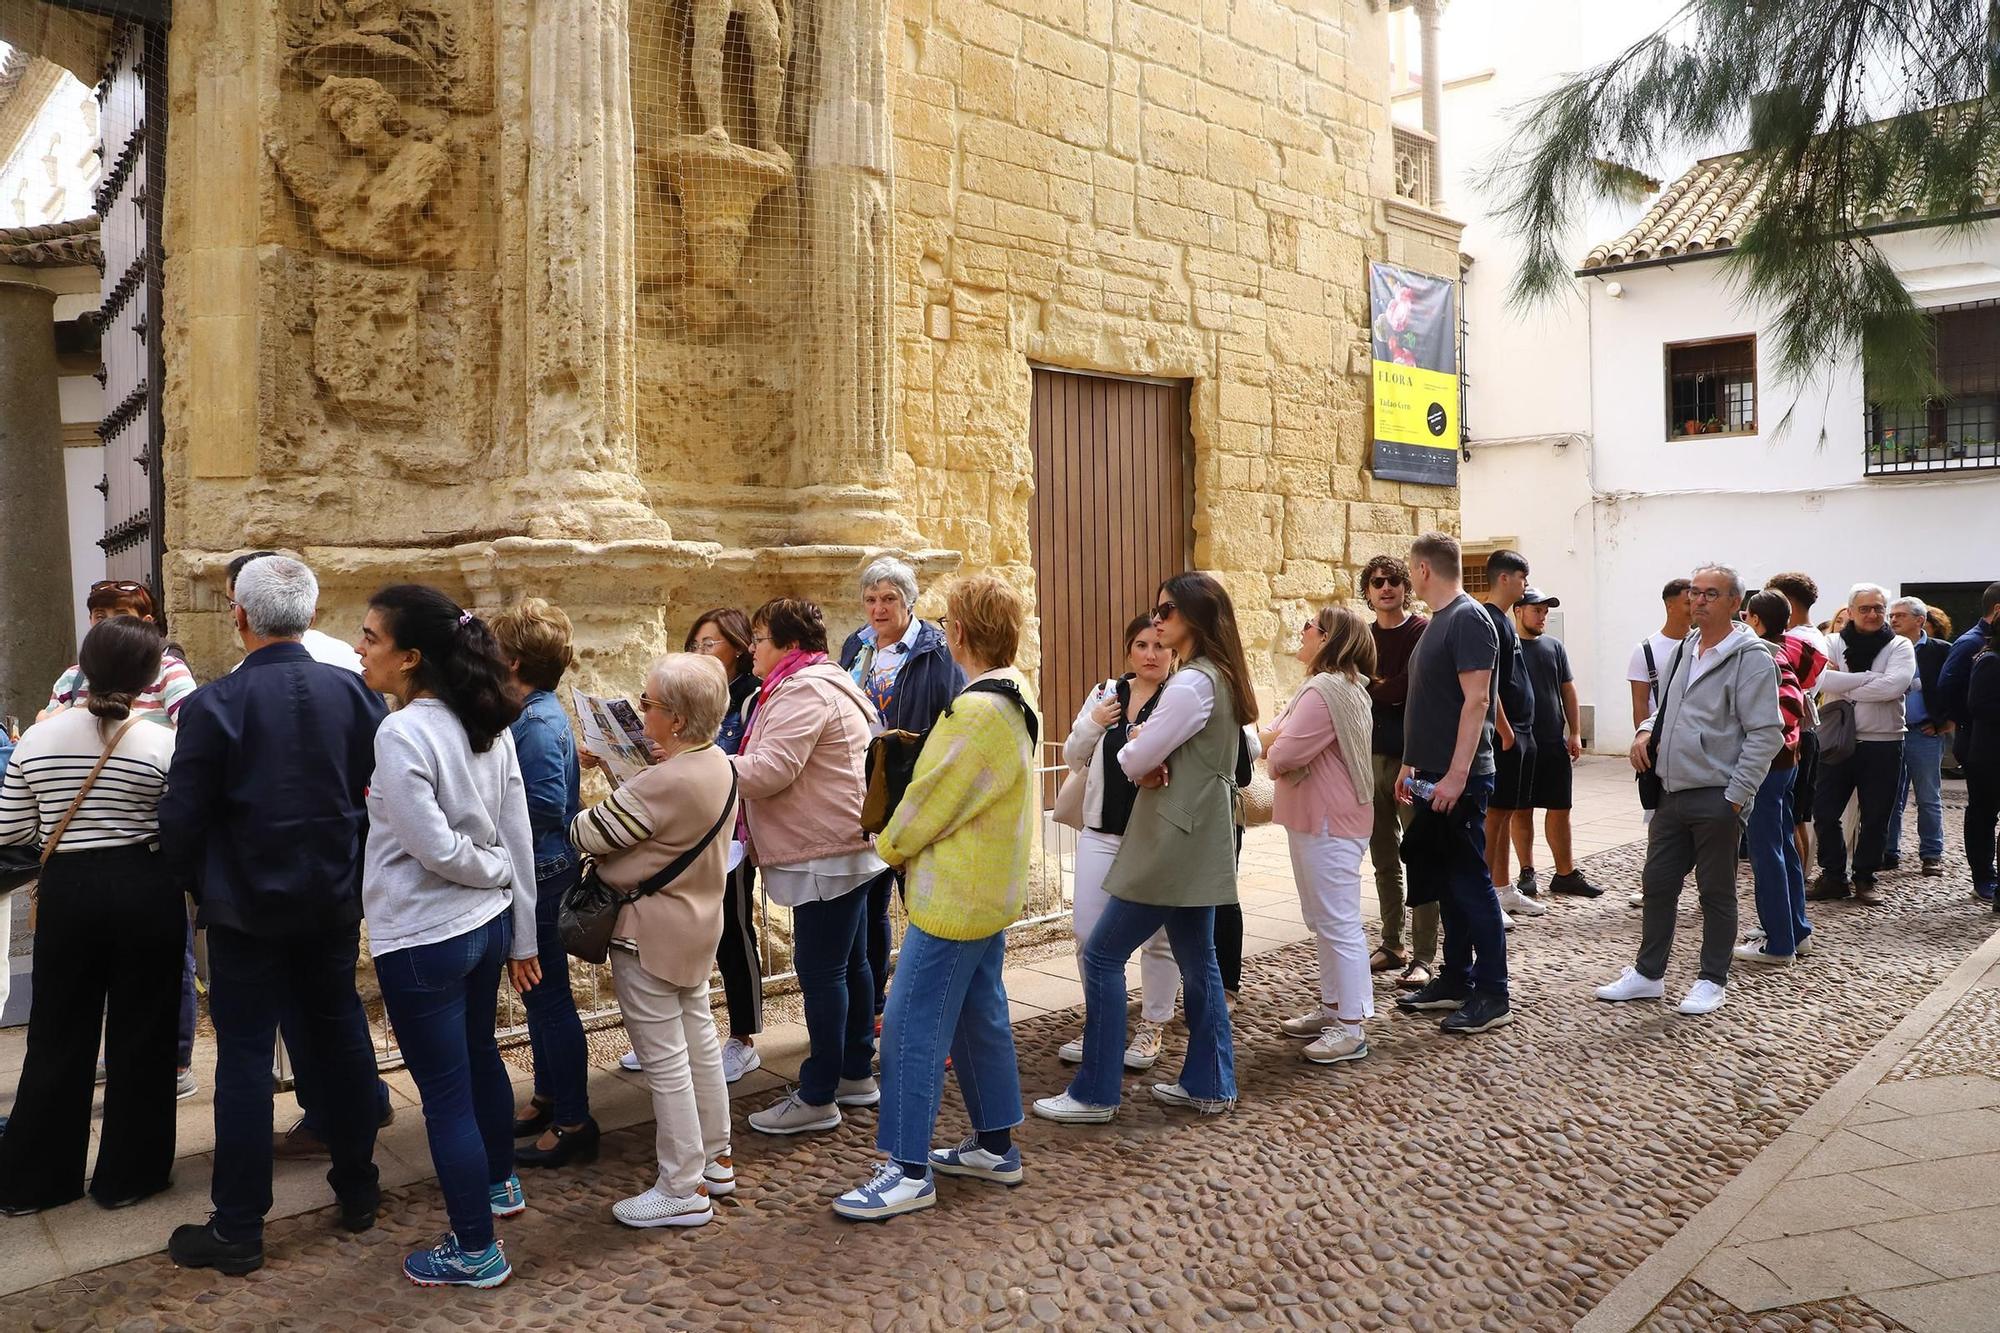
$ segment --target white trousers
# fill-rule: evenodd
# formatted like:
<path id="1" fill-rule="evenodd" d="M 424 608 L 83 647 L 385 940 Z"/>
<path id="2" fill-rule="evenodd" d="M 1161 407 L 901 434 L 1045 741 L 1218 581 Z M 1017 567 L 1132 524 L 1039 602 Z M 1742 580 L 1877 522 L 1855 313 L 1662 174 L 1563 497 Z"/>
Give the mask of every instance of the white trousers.
<path id="1" fill-rule="evenodd" d="M 632 1046 L 639 1058 L 651 1091 L 656 1120 L 656 1153 L 659 1164 L 658 1189 L 671 1197 L 687 1197 L 696 1194 L 707 1162 L 730 1151 L 730 1105 L 707 985 L 679 988 L 645 971 L 636 955 L 614 947 L 610 958 L 615 988 Z"/>
<path id="2" fill-rule="evenodd" d="M 1110 900 L 1102 889 L 1123 838 L 1086 829 L 1078 833 L 1073 910 L 1073 928 L 1079 961 L 1085 944 Z M 1164 929 L 1157 931 L 1140 949 L 1141 1015 L 1144 1020 L 1163 1025 L 1172 1019 L 1181 977 Z"/>
<path id="3" fill-rule="evenodd" d="M 1290 854 L 1305 921 L 1315 934 L 1320 968 L 1320 989 L 1323 1008 L 1345 1022 L 1356 1023 L 1374 1014 L 1373 988 L 1361 915 L 1360 865 L 1367 848 L 1367 838 L 1312 835 L 1288 831 Z"/>

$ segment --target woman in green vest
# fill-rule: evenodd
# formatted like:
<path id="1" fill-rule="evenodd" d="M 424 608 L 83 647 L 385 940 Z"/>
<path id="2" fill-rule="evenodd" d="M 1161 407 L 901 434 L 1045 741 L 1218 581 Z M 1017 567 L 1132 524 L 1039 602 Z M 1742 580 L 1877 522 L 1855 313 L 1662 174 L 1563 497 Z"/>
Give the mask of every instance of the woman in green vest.
<path id="1" fill-rule="evenodd" d="M 1153 1095 L 1164 1103 L 1215 1113 L 1228 1109 L 1236 1098 L 1230 1028 L 1213 934 L 1217 907 L 1237 903 L 1234 776 L 1242 726 L 1257 719 L 1257 706 L 1231 600 L 1215 578 L 1190 571 L 1160 585 L 1152 615 L 1163 641 L 1185 664 L 1162 689 L 1151 719 L 1130 731 L 1117 762 L 1140 789 L 1121 845 L 1103 886 L 1109 900 L 1081 956 L 1086 1006 L 1083 1063 L 1065 1093 L 1035 1102 L 1036 1114 L 1063 1123 L 1109 1122 L 1119 1105 L 1127 1020 L 1126 963 L 1156 930 L 1165 928 L 1181 971 L 1189 1044 L 1178 1082 L 1154 1084 Z"/>

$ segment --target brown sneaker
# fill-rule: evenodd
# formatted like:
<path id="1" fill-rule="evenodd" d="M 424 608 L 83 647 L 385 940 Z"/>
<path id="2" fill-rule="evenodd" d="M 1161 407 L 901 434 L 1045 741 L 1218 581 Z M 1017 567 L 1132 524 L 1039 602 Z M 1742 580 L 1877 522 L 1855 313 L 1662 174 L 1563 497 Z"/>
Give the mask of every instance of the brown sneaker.
<path id="1" fill-rule="evenodd" d="M 1809 887 L 1805 896 L 1810 901 L 1830 901 L 1848 898 L 1853 893 L 1853 885 L 1845 880 L 1835 880 L 1823 872 Z"/>
<path id="2" fill-rule="evenodd" d="M 1401 974 L 1396 982 L 1398 989 L 1409 990 L 1417 990 L 1429 984 L 1433 979 L 1434 973 L 1430 965 L 1421 961 L 1412 961 Z"/>
<path id="3" fill-rule="evenodd" d="M 330 1156 L 328 1146 L 301 1118 L 292 1128 L 274 1139 L 273 1156 L 279 1159 L 310 1159 Z"/>
<path id="4" fill-rule="evenodd" d="M 1854 882 L 1854 901 L 1860 905 L 1869 906 L 1881 905 L 1884 900 L 1874 878 L 1857 878 Z"/>

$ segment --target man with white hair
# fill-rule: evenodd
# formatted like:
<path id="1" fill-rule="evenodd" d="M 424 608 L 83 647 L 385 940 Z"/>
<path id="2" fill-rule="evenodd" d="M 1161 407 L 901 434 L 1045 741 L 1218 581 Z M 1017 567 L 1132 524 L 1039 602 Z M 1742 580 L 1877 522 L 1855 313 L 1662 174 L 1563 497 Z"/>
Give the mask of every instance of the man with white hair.
<path id="1" fill-rule="evenodd" d="M 1888 829 L 1902 766 L 1906 697 L 1917 672 L 1913 644 L 1893 633 L 1886 622 L 1890 595 L 1878 584 L 1860 583 L 1849 592 L 1849 623 L 1830 639 L 1829 666 L 1820 677 L 1822 753 L 1814 809 L 1820 874 L 1807 896 L 1817 902 L 1852 897 L 1865 906 L 1882 902 L 1875 882 L 1886 854 Z M 1860 815 L 1850 881 L 1842 817 L 1850 798 L 1858 795 Z M 1837 716 L 1843 704 L 1852 712 L 1852 752 L 1840 755 L 1828 738 L 1843 731 Z"/>
<path id="2" fill-rule="evenodd" d="M 216 1129 L 209 1221 L 176 1228 L 168 1247 L 175 1265 L 244 1275 L 263 1265 L 263 1222 L 272 1202 L 272 1055 L 280 1014 L 296 1010 L 316 1068 L 340 1224 L 357 1233 L 373 1226 L 381 1198 L 373 1154 L 377 1122 L 375 1063 L 366 1018 L 354 984 L 361 914 L 360 879 L 367 820 L 364 797 L 374 769 L 374 736 L 386 709 L 355 672 L 315 661 L 300 641 L 314 618 L 319 588 L 311 571 L 297 560 L 271 555 L 245 564 L 236 578 L 231 615 L 247 654 L 239 669 L 197 691 L 184 706 L 166 793 L 161 802 L 161 849 L 166 867 L 194 895 L 209 944 L 210 1010 L 217 1036 Z"/>
<path id="3" fill-rule="evenodd" d="M 1938 684 L 1951 644 L 1928 635 L 1925 622 L 1930 609 L 1918 598 L 1906 596 L 1892 602 L 1889 617 L 1891 630 L 1912 645 L 1917 672 L 1905 697 L 1905 727 L 1901 773 L 1887 831 L 1884 869 L 1899 867 L 1903 814 L 1914 791 L 1918 814 L 1918 849 L 1923 877 L 1940 877 L 1943 873 L 1944 836 L 1941 762 L 1950 729 Z"/>
<path id="4" fill-rule="evenodd" d="M 902 559 L 884 555 L 868 563 L 859 580 L 866 621 L 842 646 L 839 662 L 880 712 L 884 729 L 927 734 L 967 680 L 954 660 L 942 629 L 915 618 L 918 591 L 914 569 Z M 874 1004 L 878 1025 L 885 1006 L 890 946 L 889 899 L 896 875 L 886 871 L 869 885 L 867 953 L 875 987 Z"/>
<path id="5" fill-rule="evenodd" d="M 1707 565 L 1693 571 L 1690 592 L 1694 633 L 1676 649 L 1661 678 L 1660 703 L 1640 727 L 1629 755 L 1635 772 L 1652 775 L 1657 796 L 1642 876 L 1643 932 L 1635 963 L 1594 993 L 1601 1001 L 1616 1002 L 1663 998 L 1679 899 L 1689 872 L 1694 872 L 1704 921 L 1698 976 L 1677 1009 L 1687 1015 L 1708 1014 L 1723 1004 L 1736 939 L 1738 850 L 1755 798 L 1784 742 L 1776 664 L 1764 643 L 1734 619 L 1745 597 L 1740 575 L 1724 565 Z"/>

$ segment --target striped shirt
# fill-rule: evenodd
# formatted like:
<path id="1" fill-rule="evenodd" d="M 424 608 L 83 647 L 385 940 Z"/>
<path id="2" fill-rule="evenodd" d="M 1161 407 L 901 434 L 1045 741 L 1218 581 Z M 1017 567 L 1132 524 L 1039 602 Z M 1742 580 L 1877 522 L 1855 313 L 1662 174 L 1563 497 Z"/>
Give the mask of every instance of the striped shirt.
<path id="1" fill-rule="evenodd" d="M 154 681 L 135 700 L 134 711 L 137 715 L 168 726 L 175 725 L 182 702 L 198 687 L 192 673 L 183 661 L 171 655 L 163 655 L 160 670 Z M 90 685 L 78 666 L 72 665 L 55 683 L 47 706 L 49 710 L 88 702 Z"/>
<path id="2" fill-rule="evenodd" d="M 69 709 L 30 727 L 12 754 L 0 784 L 0 845 L 45 842 L 65 815 L 120 722 L 101 721 L 85 709 Z M 176 734 L 165 725 L 143 719 L 123 737 L 61 839 L 57 853 L 157 842 L 159 801 L 165 790 Z"/>

